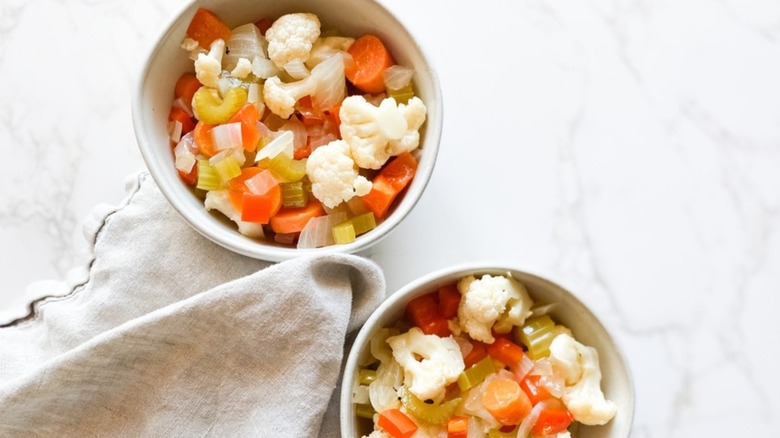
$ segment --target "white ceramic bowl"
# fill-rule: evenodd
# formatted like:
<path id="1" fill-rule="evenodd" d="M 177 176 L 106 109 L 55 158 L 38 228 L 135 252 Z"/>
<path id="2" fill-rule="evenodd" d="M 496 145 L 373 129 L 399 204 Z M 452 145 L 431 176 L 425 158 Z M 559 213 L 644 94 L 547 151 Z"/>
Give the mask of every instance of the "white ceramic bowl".
<path id="1" fill-rule="evenodd" d="M 634 412 L 634 388 L 629 368 L 614 340 L 595 315 L 574 295 L 559 285 L 539 276 L 500 264 L 490 263 L 474 263 L 444 269 L 425 276 L 409 284 L 391 295 L 373 313 L 359 332 L 350 351 L 345 367 L 340 398 L 340 420 L 342 436 L 346 438 L 361 437 L 371 431 L 361 430 L 351 400 L 351 391 L 357 376 L 359 358 L 368 352 L 370 338 L 381 328 L 392 326 L 394 322 L 404 317 L 404 310 L 407 303 L 417 297 L 436 290 L 442 286 L 453 283 L 464 276 L 488 274 L 493 275 L 505 275 L 509 273 L 526 286 L 536 306 L 554 302 L 558 304 L 550 314 L 554 321 L 561 323 L 571 329 L 576 339 L 583 344 L 594 347 L 598 351 L 602 376 L 601 387 L 607 398 L 617 404 L 617 414 L 607 425 L 590 427 L 578 425 L 576 438 L 624 438 L 629 436 Z"/>
<path id="2" fill-rule="evenodd" d="M 272 261 L 286 260 L 300 255 L 331 252 L 352 253 L 362 250 L 377 242 L 395 228 L 412 209 L 419 199 L 432 173 L 437 154 L 442 124 L 442 99 L 437 77 L 419 45 L 396 17 L 373 0 L 279 0 L 196 0 L 187 5 L 170 23 L 158 39 L 142 71 L 133 104 L 133 122 L 140 149 L 149 171 L 162 192 L 172 205 L 194 229 L 213 241 L 233 251 L 250 257 Z M 213 11 L 232 27 L 267 17 L 275 17 L 292 12 L 311 12 L 318 15 L 325 29 L 336 28 L 343 35 L 356 37 L 366 33 L 376 34 L 384 41 L 398 64 L 413 67 L 416 93 L 428 107 L 427 120 L 421 131 L 421 155 L 417 173 L 411 184 L 390 215 L 373 230 L 359 237 L 354 243 L 307 250 L 300 250 L 257 239 L 248 238 L 240 234 L 233 224 L 216 214 L 207 212 L 202 203 L 180 180 L 175 169 L 167 131 L 167 116 L 172 103 L 174 84 L 181 74 L 194 68 L 186 53 L 179 47 L 191 18 L 200 6 Z"/>

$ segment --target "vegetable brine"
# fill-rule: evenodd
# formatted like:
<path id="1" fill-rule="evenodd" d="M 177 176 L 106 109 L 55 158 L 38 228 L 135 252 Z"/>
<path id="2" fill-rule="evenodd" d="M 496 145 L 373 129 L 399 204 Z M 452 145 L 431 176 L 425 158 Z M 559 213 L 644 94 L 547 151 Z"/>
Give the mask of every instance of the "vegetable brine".
<path id="1" fill-rule="evenodd" d="M 412 300 L 406 306 L 405 318 L 391 327 L 381 329 L 370 341 L 369 351 L 364 353 L 352 392 L 356 415 L 374 426 L 369 438 L 448 437 L 569 437 L 571 424 L 604 425 L 616 415 L 616 405 L 606 399 L 600 388 L 601 374 L 596 350 L 577 342 L 569 329 L 557 323 L 546 313 L 551 306 L 535 307 L 524 285 L 510 276 L 483 275 L 480 279 L 470 276 Z"/>
<path id="2" fill-rule="evenodd" d="M 242 25 L 232 29 L 212 12 L 201 8 L 194 15 L 182 45 L 194 62 L 194 73 L 184 73 L 176 83 L 172 108 L 169 114 L 169 129 L 177 170 L 182 180 L 204 198 L 205 209 L 216 210 L 234 222 L 241 234 L 304 248 L 350 243 L 382 222 L 416 173 L 421 128 L 426 118 L 427 108 L 414 93 L 411 68 L 397 65 L 381 39 L 368 33 L 355 39 L 322 30 L 318 16 L 308 13 L 295 13 Z"/>

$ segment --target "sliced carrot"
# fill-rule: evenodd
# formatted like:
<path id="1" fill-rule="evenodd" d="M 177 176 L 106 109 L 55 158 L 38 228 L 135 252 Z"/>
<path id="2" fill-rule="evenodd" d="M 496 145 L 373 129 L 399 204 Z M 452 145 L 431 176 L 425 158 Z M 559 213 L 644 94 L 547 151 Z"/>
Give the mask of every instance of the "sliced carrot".
<path id="1" fill-rule="evenodd" d="M 216 148 L 211 131 L 216 125 L 207 124 L 201 121 L 199 121 L 195 126 L 193 133 L 193 139 L 200 152 L 209 157 L 213 156 L 216 152 Z"/>
<path id="2" fill-rule="evenodd" d="M 508 366 L 512 367 L 519 363 L 522 360 L 525 353 L 521 347 L 506 338 L 500 337 L 495 339 L 494 343 L 487 345 L 487 351 L 490 356 Z"/>
<path id="3" fill-rule="evenodd" d="M 261 138 L 260 132 L 257 126 L 257 123 L 260 119 L 260 114 L 255 105 L 251 103 L 247 103 L 234 115 L 229 119 L 227 123 L 241 123 L 242 141 L 244 149 L 249 152 L 255 151 Z"/>
<path id="4" fill-rule="evenodd" d="M 183 182 L 184 182 L 188 185 L 194 185 L 197 181 L 197 165 L 194 165 L 189 173 L 185 173 L 179 170 L 177 170 L 178 173 Z"/>
<path id="5" fill-rule="evenodd" d="M 362 197 L 361 198 L 364 203 L 373 213 L 377 219 L 383 219 L 387 212 L 397 193 L 389 183 L 379 175 L 372 181 L 373 185 L 371 191 Z"/>
<path id="6" fill-rule="evenodd" d="M 372 94 L 378 94 L 386 90 L 383 78 L 384 71 L 395 63 L 392 57 L 381 40 L 375 35 L 368 34 L 360 37 L 351 45 L 348 51 L 354 61 L 349 67 L 345 69 L 345 74 L 348 80 L 359 89 L 364 92 Z"/>
<path id="7" fill-rule="evenodd" d="M 243 192 L 241 216 L 242 221 L 265 224 L 269 223 L 270 219 L 279 211 L 282 205 L 281 192 L 280 186 L 276 185 L 266 193 L 260 195 L 249 192 Z"/>
<path id="8" fill-rule="evenodd" d="M 395 190 L 399 192 L 409 184 L 416 172 L 418 165 L 417 161 L 408 151 L 397 156 L 388 162 L 382 169 L 380 173 Z"/>
<path id="9" fill-rule="evenodd" d="M 192 131 L 195 127 L 195 123 L 189 115 L 182 109 L 178 107 L 172 107 L 168 117 L 169 121 L 179 121 L 182 125 L 182 135 L 186 134 Z"/>
<path id="10" fill-rule="evenodd" d="M 336 130 L 338 133 L 341 122 L 339 113 L 341 108 L 341 104 L 340 102 L 330 109 L 326 111 L 326 113 L 331 119 L 335 125 Z"/>
<path id="11" fill-rule="evenodd" d="M 388 433 L 394 438 L 409 438 L 417 431 L 418 427 L 411 418 L 398 409 L 389 409 L 379 413 L 377 421 L 377 426 Z"/>
<path id="12" fill-rule="evenodd" d="M 504 425 L 518 425 L 530 411 L 532 407 L 531 402 L 515 380 L 507 378 L 498 378 L 486 384 L 482 398 L 482 403 L 486 410 L 500 423 Z"/>
<path id="13" fill-rule="evenodd" d="M 439 313 L 444 317 L 448 319 L 456 317 L 459 304 L 461 299 L 461 295 L 454 284 L 449 284 L 438 289 L 438 301 Z"/>
<path id="14" fill-rule="evenodd" d="M 540 416 L 532 429 L 533 436 L 546 436 L 559 434 L 567 430 L 569 426 L 573 421 L 573 417 L 564 404 L 559 399 L 550 399 L 544 409 L 540 412 Z"/>
<path id="15" fill-rule="evenodd" d="M 177 81 L 175 86 L 174 93 L 175 98 L 180 98 L 189 105 L 192 105 L 193 96 L 202 85 L 193 73 L 188 73 L 183 74 Z"/>
<path id="16" fill-rule="evenodd" d="M 447 427 L 447 438 L 467 438 L 468 432 L 468 424 L 469 418 L 464 416 L 453 416 L 448 420 Z"/>
<path id="17" fill-rule="evenodd" d="M 300 160 L 306 158 L 311 154 L 312 150 L 312 149 L 311 145 L 307 143 L 307 144 L 294 150 L 294 154 L 293 159 L 296 160 Z"/>
<path id="18" fill-rule="evenodd" d="M 408 303 L 405 310 L 407 317 L 411 323 L 422 330 L 426 334 L 434 334 L 444 338 L 451 334 L 447 320 L 438 312 L 438 305 L 436 301 L 436 293 L 429 293 L 424 295 L 417 297 Z"/>
<path id="19" fill-rule="evenodd" d="M 298 208 L 282 208 L 275 216 L 270 219 L 270 223 L 272 230 L 276 233 L 280 233 L 285 234 L 301 232 L 310 219 L 327 214 L 320 203 L 312 199 L 306 207 Z"/>
<path id="20" fill-rule="evenodd" d="M 228 191 L 229 199 L 234 209 L 238 212 L 243 212 L 243 194 L 249 190 L 245 185 L 245 181 L 255 176 L 264 170 L 255 166 L 243 168 L 241 175 L 233 178 L 228 182 Z"/>
<path id="21" fill-rule="evenodd" d="M 465 355 L 463 359 L 464 361 L 465 369 L 468 369 L 483 359 L 488 356 L 484 343 L 475 340 L 471 340 L 472 348 L 469 353 Z"/>
<path id="22" fill-rule="evenodd" d="M 213 41 L 217 39 L 222 39 L 226 41 L 230 38 L 231 34 L 230 28 L 213 12 L 203 8 L 199 8 L 194 15 L 190 23 L 186 32 L 187 36 L 197 41 L 202 48 L 208 49 Z"/>
<path id="23" fill-rule="evenodd" d="M 546 388 L 541 383 L 542 375 L 528 374 L 520 383 L 521 388 L 524 391 L 534 405 L 544 400 L 551 398 L 553 397 Z"/>

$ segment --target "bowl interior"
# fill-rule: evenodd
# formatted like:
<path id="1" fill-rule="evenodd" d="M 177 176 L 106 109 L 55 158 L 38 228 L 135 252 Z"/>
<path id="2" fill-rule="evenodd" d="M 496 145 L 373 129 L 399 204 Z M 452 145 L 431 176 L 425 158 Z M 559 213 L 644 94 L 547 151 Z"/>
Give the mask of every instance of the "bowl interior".
<path id="1" fill-rule="evenodd" d="M 370 430 L 361 430 L 351 402 L 351 389 L 357 377 L 356 373 L 360 357 L 369 354 L 368 347 L 370 338 L 380 329 L 391 325 L 403 316 L 406 303 L 412 299 L 452 283 L 465 276 L 486 274 L 495 275 L 504 275 L 508 272 L 527 287 L 529 294 L 536 305 L 559 303 L 549 315 L 556 321 L 570 328 L 578 341 L 597 350 L 602 374 L 601 387 L 607 398 L 617 404 L 617 414 L 607 425 L 591 427 L 579 425 L 574 436 L 582 438 L 613 438 L 629 436 L 634 412 L 634 389 L 629 369 L 617 346 L 607 331 L 592 312 L 588 309 L 572 294 L 558 285 L 539 276 L 509 268 L 457 267 L 428 275 L 406 286 L 388 298 L 372 315 L 358 334 L 348 357 L 343 379 L 340 405 L 342 437 L 358 437 L 367 434 Z"/>
<path id="2" fill-rule="evenodd" d="M 200 233 L 224 247 L 248 256 L 273 261 L 280 261 L 304 254 L 331 252 L 356 252 L 376 242 L 398 224 L 415 205 L 430 177 L 436 157 L 441 130 L 442 104 L 438 81 L 422 50 L 413 37 L 393 15 L 373 0 L 330 0 L 326 2 L 307 0 L 272 1 L 268 0 L 204 0 L 190 3 L 173 20 L 158 40 L 140 77 L 138 90 L 133 103 L 134 126 L 140 149 L 151 174 L 163 193 L 176 210 Z M 167 133 L 167 117 L 173 98 L 174 84 L 183 72 L 192 71 L 192 63 L 180 46 L 191 18 L 200 6 L 217 13 L 229 26 L 233 27 L 265 17 L 273 17 L 292 12 L 312 12 L 318 15 L 325 29 L 337 29 L 341 35 L 356 36 L 371 32 L 382 38 L 399 64 L 412 67 L 415 71 L 414 81 L 417 94 L 428 107 L 427 121 L 421 132 L 421 153 L 418 172 L 407 191 L 392 213 L 375 229 L 361 236 L 353 243 L 309 250 L 299 250 L 245 237 L 238 232 L 233 225 L 206 211 L 202 203 L 179 179 L 176 172 Z"/>

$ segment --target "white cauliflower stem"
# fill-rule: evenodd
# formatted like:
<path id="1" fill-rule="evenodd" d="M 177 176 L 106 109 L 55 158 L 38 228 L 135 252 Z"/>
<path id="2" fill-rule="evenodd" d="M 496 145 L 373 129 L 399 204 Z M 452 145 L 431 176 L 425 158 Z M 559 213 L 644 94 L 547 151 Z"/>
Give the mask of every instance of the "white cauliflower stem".
<path id="1" fill-rule="evenodd" d="M 308 58 L 313 44 L 320 35 L 320 21 L 316 15 L 309 13 L 295 13 L 284 15 L 277 19 L 267 31 L 265 36 L 268 42 L 268 55 L 277 67 L 281 68 L 293 61 L 305 62 Z"/>
<path id="2" fill-rule="evenodd" d="M 286 119 L 294 112 L 296 102 L 304 96 L 311 95 L 313 104 L 319 108 L 329 108 L 342 100 L 347 91 L 344 80 L 344 68 L 343 59 L 339 56 L 333 56 L 312 69 L 310 76 L 295 82 L 285 83 L 278 77 L 268 78 L 265 83 L 263 93 L 266 105 L 275 114 Z"/>
<path id="3" fill-rule="evenodd" d="M 215 39 L 212 43 L 208 54 L 199 53 L 194 65 L 197 79 L 204 85 L 215 89 L 218 85 L 218 81 L 222 70 L 222 58 L 225 52 L 225 41 L 221 39 Z"/>
<path id="4" fill-rule="evenodd" d="M 358 173 L 358 169 L 350 155 L 349 147 L 343 140 L 337 140 L 315 149 L 308 158 L 306 165 L 306 171 L 312 183 L 312 194 L 328 208 L 333 208 L 342 202 L 350 199 L 354 196 L 362 196 L 368 193 L 372 187 L 372 183 Z"/>
<path id="5" fill-rule="evenodd" d="M 341 121 L 340 132 L 342 137 L 350 146 L 354 160 L 360 168 L 377 169 L 382 167 L 390 157 L 405 152 L 415 149 L 419 144 L 419 129 L 425 119 L 427 109 L 419 98 L 414 97 L 406 104 L 397 105 L 393 98 L 387 98 L 381 101 L 380 106 L 375 106 L 361 96 L 350 96 L 343 100 L 339 115 Z"/>
<path id="6" fill-rule="evenodd" d="M 393 356 L 404 370 L 404 385 L 416 396 L 422 400 L 436 399 L 443 395 L 446 385 L 455 382 L 460 374 L 465 368 L 461 353 L 457 343 L 452 337 L 442 338 L 435 335 L 425 335 L 418 327 L 413 327 L 407 332 L 401 335 L 390 337 L 387 341 L 393 352 Z"/>
<path id="7" fill-rule="evenodd" d="M 594 348 L 583 345 L 567 334 L 562 334 L 555 337 L 550 346 L 550 355 L 554 370 L 562 374 L 565 378 L 565 386 L 563 400 L 575 420 L 587 425 L 603 425 L 612 419 L 616 413 L 616 407 L 614 403 L 605 399 L 604 395 L 600 388 L 601 374 L 597 352 Z"/>
<path id="8" fill-rule="evenodd" d="M 472 275 L 459 280 L 457 287 L 463 296 L 458 308 L 458 319 L 461 326 L 473 339 L 492 344 L 495 340 L 492 334 L 493 327 L 498 332 L 505 333 L 511 330 L 513 325 L 522 325 L 529 315 L 532 302 L 525 288 L 522 284 L 510 277 L 484 275 L 479 281 Z"/>
<path id="9" fill-rule="evenodd" d="M 227 190 L 212 190 L 207 192 L 205 201 L 204 203 L 206 210 L 215 210 L 219 211 L 237 224 L 240 233 L 249 237 L 264 237 L 263 226 L 258 223 L 245 222 L 241 220 L 241 215 L 235 210 L 230 202 Z"/>

